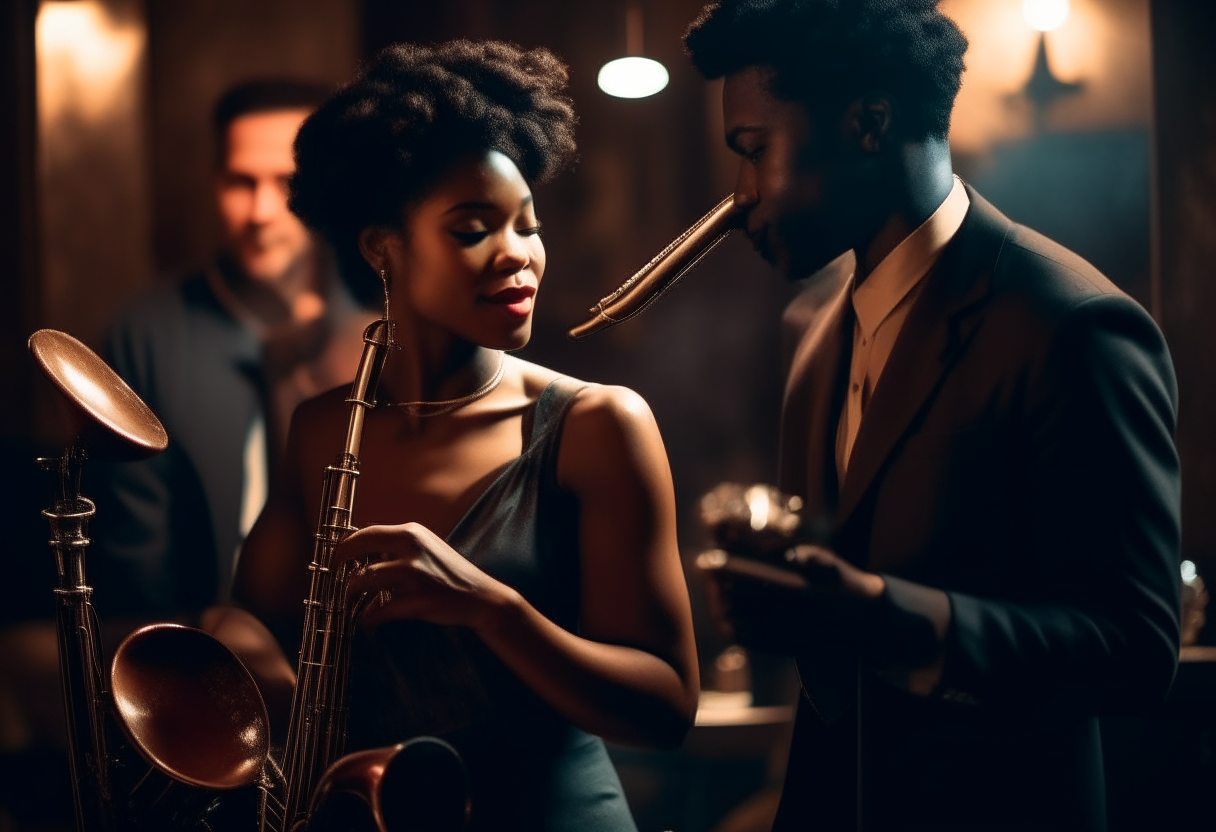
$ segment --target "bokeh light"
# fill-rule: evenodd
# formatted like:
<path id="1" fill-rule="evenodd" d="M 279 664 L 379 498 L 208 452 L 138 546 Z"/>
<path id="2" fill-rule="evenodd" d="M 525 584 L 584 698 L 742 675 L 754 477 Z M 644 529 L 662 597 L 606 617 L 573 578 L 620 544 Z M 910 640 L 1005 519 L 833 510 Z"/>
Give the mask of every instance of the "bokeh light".
<path id="1" fill-rule="evenodd" d="M 1050 32 L 1060 27 L 1068 18 L 1070 11 L 1070 5 L 1069 0 L 1023 0 L 1023 14 L 1026 21 L 1031 27 L 1041 32 Z"/>
<path id="2" fill-rule="evenodd" d="M 598 85 L 602 91 L 614 97 L 636 99 L 654 95 L 666 87 L 669 79 L 667 70 L 661 63 L 647 58 L 637 57 L 626 57 L 611 61 L 602 67 L 597 77 Z"/>

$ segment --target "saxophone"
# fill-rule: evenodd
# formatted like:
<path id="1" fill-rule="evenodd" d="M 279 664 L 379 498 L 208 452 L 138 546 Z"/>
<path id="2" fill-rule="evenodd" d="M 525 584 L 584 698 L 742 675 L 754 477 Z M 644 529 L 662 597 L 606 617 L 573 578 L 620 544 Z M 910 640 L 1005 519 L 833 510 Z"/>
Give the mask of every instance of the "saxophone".
<path id="1" fill-rule="evenodd" d="M 359 470 L 359 455 L 366 412 L 374 407 L 373 398 L 392 338 L 393 322 L 386 316 L 370 324 L 364 334 L 364 348 L 349 397 L 349 422 L 344 448 L 324 473 L 321 511 L 317 524 L 304 621 L 297 676 L 282 767 L 286 787 L 281 809 L 268 803 L 263 806 L 263 829 L 267 832 L 288 832 L 307 823 L 312 795 L 325 772 L 343 753 L 346 735 L 346 700 L 351 636 L 357 616 L 367 602 L 363 597 L 348 605 L 345 592 L 350 577 L 361 565 L 353 562 L 335 564 L 336 547 L 355 529 L 351 522 Z"/>
<path id="2" fill-rule="evenodd" d="M 378 832 L 397 830 L 458 830 L 463 828 L 469 811 L 462 760 L 450 745 L 433 737 L 419 737 L 394 746 L 343 755 L 346 743 L 351 640 L 360 614 L 375 595 L 347 599 L 348 580 L 368 563 L 364 561 L 336 561 L 337 546 L 355 529 L 352 521 L 364 422 L 368 411 L 375 407 L 374 396 L 389 348 L 395 347 L 386 286 L 383 318 L 370 324 L 364 332 L 364 348 L 348 398 L 349 416 L 345 446 L 324 473 L 321 507 L 316 529 L 296 682 L 282 767 L 285 793 L 279 801 L 271 791 L 263 792 L 260 827 L 263 832 L 295 832 L 349 826 L 352 817 L 359 817 Z"/>
<path id="3" fill-rule="evenodd" d="M 96 508 L 79 490 L 86 437 L 112 454 L 136 458 L 164 451 L 169 439 L 157 417 L 97 355 L 71 336 L 52 330 L 36 331 L 28 343 L 36 361 L 65 397 L 75 438 L 61 454 L 37 460 L 50 477 L 52 496 L 46 511 L 57 574 L 55 593 L 61 679 L 69 730 L 69 752 L 77 832 L 190 832 L 254 828 L 267 832 L 349 829 L 353 820 L 380 832 L 461 830 L 470 812 L 463 764 L 453 747 L 434 737 L 418 737 L 394 746 L 342 756 L 346 739 L 346 700 L 351 637 L 359 614 L 372 598 L 345 599 L 349 579 L 365 562 L 335 563 L 335 550 L 350 532 L 363 426 L 389 347 L 394 347 L 386 294 L 385 315 L 365 330 L 365 346 L 349 398 L 350 416 L 345 447 L 325 473 L 322 508 L 317 527 L 298 672 L 282 768 L 270 757 L 269 718 L 256 682 L 239 658 L 223 643 L 198 629 L 158 623 L 134 631 L 117 647 L 109 674 L 102 660 L 100 630 L 85 572 L 89 522 Z M 223 793 L 257 786 L 250 803 L 219 800 Z"/>

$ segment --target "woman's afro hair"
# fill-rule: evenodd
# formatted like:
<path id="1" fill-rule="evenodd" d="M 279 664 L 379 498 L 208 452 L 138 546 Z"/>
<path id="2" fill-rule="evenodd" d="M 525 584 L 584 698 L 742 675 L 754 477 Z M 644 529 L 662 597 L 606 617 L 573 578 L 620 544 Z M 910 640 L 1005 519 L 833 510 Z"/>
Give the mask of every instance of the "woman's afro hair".
<path id="1" fill-rule="evenodd" d="M 685 35 L 685 46 L 696 68 L 707 78 L 718 78 L 752 65 L 772 69 L 771 92 L 787 100 L 798 100 L 829 108 L 840 107 L 859 95 L 880 91 L 892 96 L 903 119 L 903 132 L 910 138 L 947 138 L 953 104 L 961 83 L 967 40 L 955 24 L 938 10 L 938 0 L 721 0 L 706 6 Z"/>
<path id="2" fill-rule="evenodd" d="M 568 78 L 566 67 L 554 54 L 542 48 L 526 50 L 504 42 L 457 40 L 433 46 L 398 44 L 383 49 L 365 64 L 355 81 L 340 90 L 305 121 L 294 142 L 296 173 L 291 177 L 289 203 L 292 211 L 334 246 L 344 276 L 359 301 L 374 302 L 381 287 L 358 252 L 358 233 L 370 226 L 399 224 L 403 208 L 424 196 L 459 158 L 478 151 L 497 150 L 510 157 L 530 184 L 542 183 L 572 163 L 576 153 L 574 130 L 576 119 L 570 101 L 563 93 Z"/>

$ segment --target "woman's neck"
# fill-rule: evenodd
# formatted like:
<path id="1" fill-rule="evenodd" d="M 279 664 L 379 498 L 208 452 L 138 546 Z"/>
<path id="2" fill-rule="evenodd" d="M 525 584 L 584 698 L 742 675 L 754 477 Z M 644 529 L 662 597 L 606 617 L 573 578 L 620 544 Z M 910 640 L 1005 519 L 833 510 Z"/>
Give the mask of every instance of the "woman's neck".
<path id="1" fill-rule="evenodd" d="M 403 321 L 398 318 L 395 339 L 399 347 L 390 353 L 383 372 L 381 387 L 390 401 L 399 403 L 410 402 L 438 402 L 456 399 L 474 392 L 487 383 L 496 373 L 503 357 L 500 351 L 482 347 L 459 338 L 449 332 L 433 332 L 428 335 L 416 321 Z"/>

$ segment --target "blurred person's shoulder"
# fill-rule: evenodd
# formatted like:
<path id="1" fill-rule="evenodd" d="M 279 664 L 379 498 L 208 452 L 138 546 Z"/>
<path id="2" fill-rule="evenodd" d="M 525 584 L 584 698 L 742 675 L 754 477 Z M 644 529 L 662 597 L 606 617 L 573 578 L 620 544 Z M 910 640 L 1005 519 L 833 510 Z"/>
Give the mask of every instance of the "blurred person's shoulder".
<path id="1" fill-rule="evenodd" d="M 215 266 L 198 266 L 159 277 L 155 283 L 135 295 L 122 305 L 112 319 L 109 329 L 111 337 L 121 334 L 150 336 L 161 330 L 177 330 L 190 318 L 232 320 L 211 287 L 208 271 Z"/>
<path id="2" fill-rule="evenodd" d="M 166 275 L 122 305 L 109 323 L 103 342 L 103 356 L 129 384 L 136 379 L 149 379 L 158 367 L 164 368 L 236 354 L 244 355 L 257 347 L 252 338 L 224 307 L 212 289 L 208 271 L 212 266 L 205 266 Z"/>

